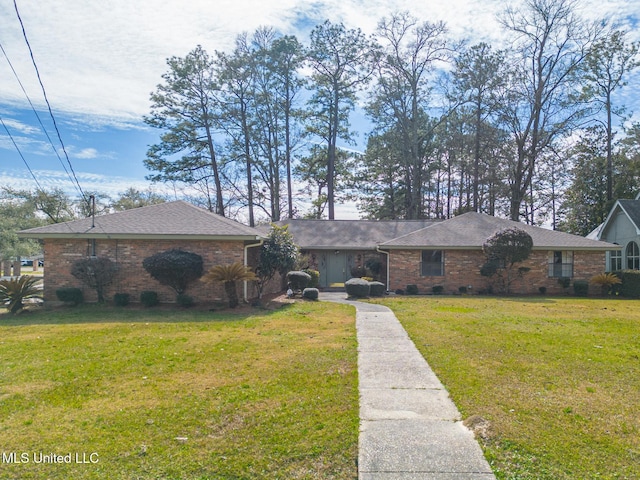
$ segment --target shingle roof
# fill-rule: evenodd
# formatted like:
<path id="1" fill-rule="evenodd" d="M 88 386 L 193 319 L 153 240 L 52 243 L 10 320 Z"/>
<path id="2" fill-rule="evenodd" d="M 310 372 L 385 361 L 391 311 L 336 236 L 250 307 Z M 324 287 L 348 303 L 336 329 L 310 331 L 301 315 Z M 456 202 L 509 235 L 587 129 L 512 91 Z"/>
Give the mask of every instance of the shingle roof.
<path id="1" fill-rule="evenodd" d="M 106 238 L 174 238 L 243 239 L 247 240 L 261 238 L 262 234 L 255 229 L 182 201 L 176 201 L 133 209 L 106 215 L 96 216 L 92 228 L 92 219 L 88 218 L 20 231 L 19 236 L 29 238 Z"/>
<path id="2" fill-rule="evenodd" d="M 626 213 L 629 218 L 635 225 L 636 229 L 640 230 L 640 200 L 634 200 L 622 199 L 617 202 L 620 206 Z"/>
<path id="3" fill-rule="evenodd" d="M 617 249 L 615 245 L 578 236 L 512 221 L 474 212 L 464 214 L 381 244 L 381 248 L 420 248 L 475 249 L 481 248 L 488 238 L 499 231 L 514 227 L 524 230 L 532 237 L 534 249 L 604 250 Z"/>
<path id="4" fill-rule="evenodd" d="M 289 224 L 289 231 L 293 236 L 296 244 L 303 249 L 374 249 L 380 244 L 392 239 L 423 228 L 438 221 L 436 220 L 398 220 L 388 221 L 382 220 L 378 221 L 372 220 L 313 220 L 293 219 L 276 223 L 280 225 Z"/>

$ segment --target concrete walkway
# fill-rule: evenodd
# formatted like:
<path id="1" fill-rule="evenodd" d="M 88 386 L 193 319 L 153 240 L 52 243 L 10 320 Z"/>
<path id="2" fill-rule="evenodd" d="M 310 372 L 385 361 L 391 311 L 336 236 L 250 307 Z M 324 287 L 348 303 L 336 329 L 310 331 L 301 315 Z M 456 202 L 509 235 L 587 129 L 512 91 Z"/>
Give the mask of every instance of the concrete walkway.
<path id="1" fill-rule="evenodd" d="M 496 480 L 472 432 L 462 425 L 460 414 L 445 389 L 415 346 L 391 310 L 383 306 L 347 300 L 344 293 L 323 292 L 320 299 L 354 305 L 356 309 L 360 405 L 359 468 L 359 480 Z"/>

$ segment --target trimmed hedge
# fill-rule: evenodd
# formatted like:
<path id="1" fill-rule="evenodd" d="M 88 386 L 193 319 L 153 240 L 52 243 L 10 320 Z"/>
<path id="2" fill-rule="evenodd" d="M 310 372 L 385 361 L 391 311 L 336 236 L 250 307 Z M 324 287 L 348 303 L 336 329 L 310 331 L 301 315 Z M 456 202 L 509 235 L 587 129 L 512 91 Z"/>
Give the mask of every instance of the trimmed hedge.
<path id="1" fill-rule="evenodd" d="M 158 293 L 154 291 L 143 291 L 140 295 L 140 302 L 146 307 L 151 307 L 155 306 L 159 304 L 159 300 Z"/>
<path id="2" fill-rule="evenodd" d="M 118 293 L 114 294 L 114 304 L 117 306 L 127 306 L 130 302 L 130 294 L 126 293 Z"/>
<path id="3" fill-rule="evenodd" d="M 584 297 L 588 296 L 588 288 L 589 286 L 588 281 L 584 280 L 575 280 L 573 284 L 574 294 L 577 296 Z"/>
<path id="4" fill-rule="evenodd" d="M 58 300 L 67 303 L 71 303 L 75 306 L 84 302 L 83 294 L 81 289 L 74 287 L 66 287 L 64 288 L 60 288 L 56 290 L 56 296 Z"/>
<path id="5" fill-rule="evenodd" d="M 318 300 L 319 294 L 319 290 L 316 288 L 305 288 L 303 291 L 302 296 L 304 299 L 313 300 Z"/>
<path id="6" fill-rule="evenodd" d="M 345 288 L 347 293 L 349 297 L 362 298 L 368 297 L 370 293 L 370 283 L 367 281 L 360 278 L 350 278 L 345 284 Z"/>
<path id="7" fill-rule="evenodd" d="M 304 290 L 312 279 L 311 275 L 303 271 L 289 271 L 286 276 L 291 288 L 295 291 L 300 290 Z"/>
<path id="8" fill-rule="evenodd" d="M 184 293 L 182 294 L 178 294 L 176 298 L 177 304 L 182 307 L 187 308 L 194 306 L 195 304 L 194 298 Z"/>
<path id="9" fill-rule="evenodd" d="M 419 292 L 418 286 L 415 284 L 408 284 L 406 288 L 406 294 L 409 295 L 417 295 Z"/>
<path id="10" fill-rule="evenodd" d="M 621 284 L 615 286 L 615 291 L 624 297 L 635 298 L 640 298 L 640 271 L 632 270 L 625 270 L 616 273 L 620 278 L 622 282 Z"/>
<path id="11" fill-rule="evenodd" d="M 374 281 L 369 283 L 370 289 L 370 295 L 375 297 L 379 297 L 383 296 L 386 290 L 386 285 L 380 282 Z"/>
<path id="12" fill-rule="evenodd" d="M 443 293 L 444 289 L 444 286 L 440 285 L 436 285 L 432 287 L 432 291 L 434 295 L 438 295 Z"/>

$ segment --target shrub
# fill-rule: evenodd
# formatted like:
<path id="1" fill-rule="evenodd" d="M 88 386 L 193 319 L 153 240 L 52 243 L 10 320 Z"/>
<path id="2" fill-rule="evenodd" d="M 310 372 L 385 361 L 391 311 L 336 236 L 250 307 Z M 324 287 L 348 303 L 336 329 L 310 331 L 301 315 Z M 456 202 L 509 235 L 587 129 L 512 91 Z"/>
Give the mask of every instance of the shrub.
<path id="1" fill-rule="evenodd" d="M 320 274 L 319 271 L 312 269 L 303 269 L 302 271 L 310 275 L 311 279 L 306 287 L 311 288 L 317 288 L 319 284 L 319 278 Z"/>
<path id="2" fill-rule="evenodd" d="M 178 294 L 176 298 L 176 301 L 179 306 L 186 308 L 192 307 L 195 303 L 194 298 L 186 294 Z"/>
<path id="3" fill-rule="evenodd" d="M 636 298 L 640 298 L 640 271 L 632 270 L 625 270 L 617 273 L 620 276 L 621 282 L 619 291 L 621 295 L 625 297 Z"/>
<path id="4" fill-rule="evenodd" d="M 460 286 L 458 289 L 459 293 L 464 294 L 466 294 L 468 291 L 468 287 L 466 286 Z"/>
<path id="5" fill-rule="evenodd" d="M 73 304 L 74 306 L 80 304 L 84 302 L 83 294 L 81 289 L 74 287 L 66 287 L 57 289 L 55 293 L 58 300 L 67 303 Z"/>
<path id="6" fill-rule="evenodd" d="M 105 302 L 105 296 L 106 287 L 111 284 L 115 276 L 117 268 L 116 264 L 106 257 L 89 257 L 79 259 L 72 265 L 71 274 L 78 279 L 91 288 L 95 289 L 99 303 Z"/>
<path id="7" fill-rule="evenodd" d="M 221 265 L 211 268 L 203 278 L 202 280 L 207 283 L 212 283 L 219 282 L 224 284 L 225 292 L 228 299 L 230 308 L 237 308 L 239 301 L 237 291 L 237 282 L 242 281 L 250 281 L 257 280 L 255 273 L 251 271 L 248 267 L 239 262 L 227 265 Z"/>
<path id="8" fill-rule="evenodd" d="M 316 288 L 305 288 L 302 293 L 302 297 L 309 300 L 318 300 L 319 294 L 319 290 Z"/>
<path id="9" fill-rule="evenodd" d="M 397 295 L 404 295 L 405 293 L 406 292 L 402 289 L 396 289 L 394 293 Z"/>
<path id="10" fill-rule="evenodd" d="M 370 295 L 375 297 L 379 297 L 383 296 L 386 290 L 386 285 L 381 282 L 374 281 L 369 283 L 370 289 Z"/>
<path id="11" fill-rule="evenodd" d="M 538 289 L 538 290 L 541 295 L 545 295 L 547 291 L 547 287 L 545 286 L 540 286 Z"/>
<path id="12" fill-rule="evenodd" d="M 355 266 L 351 268 L 350 273 L 353 278 L 360 278 L 366 276 L 367 274 L 366 268 L 363 266 Z"/>
<path id="13" fill-rule="evenodd" d="M 603 295 L 611 292 L 613 286 L 618 285 L 622 283 L 620 278 L 616 275 L 612 273 L 602 273 L 591 278 L 590 283 L 597 286 L 600 286 Z"/>
<path id="14" fill-rule="evenodd" d="M 159 304 L 159 300 L 158 293 L 154 291 L 143 291 L 140 295 L 140 302 L 146 307 L 151 307 L 155 306 Z"/>
<path id="15" fill-rule="evenodd" d="M 292 290 L 296 291 L 300 290 L 301 291 L 305 289 L 311 280 L 312 276 L 303 271 L 289 271 L 286 276 Z"/>
<path id="16" fill-rule="evenodd" d="M 588 296 L 588 287 L 589 285 L 587 280 L 575 280 L 573 285 L 574 293 L 577 296 L 585 297 Z"/>
<path id="17" fill-rule="evenodd" d="M 22 276 L 16 279 L 10 279 L 0 280 L 0 305 L 5 306 L 11 314 L 17 313 L 24 308 L 24 300 L 31 298 L 41 298 L 41 291 L 38 285 L 40 279 L 36 277 Z"/>
<path id="18" fill-rule="evenodd" d="M 558 284 L 564 289 L 568 289 L 570 285 L 571 279 L 570 277 L 562 277 L 558 278 Z"/>
<path id="19" fill-rule="evenodd" d="M 130 294 L 126 293 L 118 293 L 114 294 L 114 304 L 117 306 L 127 306 L 130 302 Z"/>
<path id="20" fill-rule="evenodd" d="M 362 298 L 368 297 L 370 292 L 370 285 L 368 281 L 363 280 L 360 278 L 350 278 L 345 284 L 345 288 L 347 293 L 349 297 Z"/>
<path id="21" fill-rule="evenodd" d="M 370 258 L 365 261 L 365 268 L 371 272 L 374 276 L 378 276 L 381 273 L 382 269 L 382 263 L 379 258 Z"/>
<path id="22" fill-rule="evenodd" d="M 186 290 L 189 284 L 200 278 L 203 273 L 203 260 L 201 256 L 197 254 L 176 249 L 170 250 L 158 253 L 144 259 L 143 264 L 144 269 L 156 280 L 162 285 L 166 285 L 173 289 L 177 295 L 183 294 Z"/>
<path id="23" fill-rule="evenodd" d="M 435 285 L 437 286 L 433 286 L 432 289 L 433 294 L 437 295 L 442 294 L 444 290 L 444 286 L 440 285 Z"/>
<path id="24" fill-rule="evenodd" d="M 407 284 L 406 291 L 407 295 L 417 295 L 419 292 L 418 286 L 415 284 L 409 284 L 408 286 Z"/>

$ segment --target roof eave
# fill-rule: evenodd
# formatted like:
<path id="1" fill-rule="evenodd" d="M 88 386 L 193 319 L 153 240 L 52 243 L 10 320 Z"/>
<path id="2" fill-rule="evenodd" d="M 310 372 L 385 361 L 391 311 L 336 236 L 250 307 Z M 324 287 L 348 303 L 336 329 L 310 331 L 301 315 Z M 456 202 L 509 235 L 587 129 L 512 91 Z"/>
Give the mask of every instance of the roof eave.
<path id="1" fill-rule="evenodd" d="M 258 241 L 267 238 L 257 235 L 206 235 L 200 234 L 196 235 L 182 234 L 134 234 L 112 233 L 90 233 L 86 232 L 76 233 L 38 233 L 18 232 L 18 238 L 47 239 L 103 239 L 136 240 L 197 240 L 220 241 Z"/>

